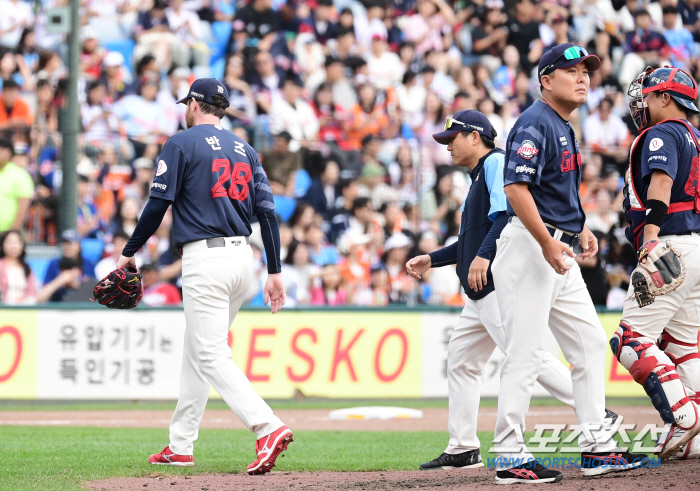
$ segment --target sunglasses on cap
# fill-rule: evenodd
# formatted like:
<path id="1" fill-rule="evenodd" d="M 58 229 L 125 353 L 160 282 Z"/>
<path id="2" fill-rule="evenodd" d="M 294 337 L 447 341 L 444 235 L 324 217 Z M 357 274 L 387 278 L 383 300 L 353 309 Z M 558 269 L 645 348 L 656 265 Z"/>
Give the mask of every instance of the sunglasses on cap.
<path id="1" fill-rule="evenodd" d="M 573 46 L 568 48 L 558 57 L 551 63 L 543 68 L 540 72 L 540 76 L 547 74 L 553 68 L 556 63 L 562 59 L 573 60 L 585 57 L 589 55 L 588 51 L 584 48 L 580 46 Z"/>
<path id="2" fill-rule="evenodd" d="M 485 129 L 482 127 L 476 126 L 462 122 L 458 120 L 448 117 L 446 121 L 444 129 L 447 130 L 452 129 L 454 125 L 459 125 L 463 127 L 468 130 L 481 132 Z"/>

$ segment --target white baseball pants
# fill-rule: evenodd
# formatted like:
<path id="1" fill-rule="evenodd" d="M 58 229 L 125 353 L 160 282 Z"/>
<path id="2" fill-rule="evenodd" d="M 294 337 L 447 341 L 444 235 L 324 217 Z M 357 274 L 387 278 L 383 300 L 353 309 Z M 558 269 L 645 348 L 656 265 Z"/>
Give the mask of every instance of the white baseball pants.
<path id="1" fill-rule="evenodd" d="M 566 358 L 573 366 L 571 372 L 576 415 L 580 427 L 579 446 L 582 452 L 603 452 L 615 448 L 615 442 L 602 430 L 605 411 L 604 374 L 607 339 L 581 275 L 577 263 L 563 275 L 558 275 L 546 261 L 538 243 L 516 217 L 506 226 L 497 242 L 497 251 L 492 268 L 497 297 L 506 337 L 506 359 L 502 370 L 495 435 L 507 435 L 497 446 L 501 458 L 530 459 L 532 455 L 521 442 L 533 387 L 544 358 L 546 329 L 551 329 Z"/>
<path id="2" fill-rule="evenodd" d="M 448 430 L 450 438 L 445 454 L 456 454 L 479 448 L 480 442 L 477 436 L 477 419 L 482 379 L 482 370 L 496 347 L 505 353 L 506 345 L 505 334 L 498 308 L 497 297 L 493 292 L 476 301 L 468 300 L 452 333 L 448 346 L 447 371 L 449 398 Z M 537 380 L 550 394 L 569 406 L 574 407 L 573 391 L 570 371 L 550 351 L 545 351 Z"/>
<path id="3" fill-rule="evenodd" d="M 658 237 L 663 244 L 668 240 L 681 255 L 686 267 L 686 275 L 682 284 L 674 291 L 662 296 L 657 296 L 651 305 L 639 308 L 634 296 L 634 289 L 631 284 L 624 304 L 622 322 L 635 332 L 644 336 L 635 340 L 644 343 L 655 343 L 664 329 L 674 338 L 687 346 L 670 343 L 664 353 L 652 350 L 663 363 L 669 365 L 675 364 L 665 354 L 669 353 L 678 359 L 697 352 L 698 329 L 700 325 L 700 235 L 696 233 L 689 235 L 675 235 Z M 700 392 L 700 359 L 692 358 L 677 365 L 676 370 L 684 386 L 696 393 Z"/>
<path id="4" fill-rule="evenodd" d="M 225 247 L 208 248 L 205 240 L 189 243 L 183 247 L 182 285 L 186 327 L 178 404 L 170 424 L 170 448 L 174 453 L 182 455 L 193 455 L 193 442 L 198 439 L 198 430 L 212 385 L 242 422 L 260 438 L 273 432 L 283 425 L 265 402 L 254 390 L 249 380 L 231 358 L 231 351 L 227 344 L 228 331 L 243 301 L 253 276 L 253 254 L 244 237 L 232 237 L 225 240 Z"/>

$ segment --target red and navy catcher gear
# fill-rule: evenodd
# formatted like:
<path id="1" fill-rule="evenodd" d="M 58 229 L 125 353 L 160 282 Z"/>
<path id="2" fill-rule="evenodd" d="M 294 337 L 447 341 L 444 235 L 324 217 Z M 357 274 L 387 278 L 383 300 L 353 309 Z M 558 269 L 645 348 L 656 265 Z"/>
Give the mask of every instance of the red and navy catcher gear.
<path id="1" fill-rule="evenodd" d="M 110 273 L 94 287 L 93 292 L 94 300 L 103 305 L 109 308 L 122 309 L 131 309 L 137 307 L 143 296 L 143 291 L 140 272 L 134 268 L 130 267 L 124 267 L 126 268 L 116 269 Z"/>
<path id="2" fill-rule="evenodd" d="M 633 98 L 629 105 L 630 113 L 638 130 L 646 128 L 649 123 L 648 105 L 644 99 L 645 95 L 652 92 L 666 92 L 679 104 L 691 112 L 700 113 L 695 103 L 698 96 L 697 85 L 692 77 L 684 71 L 674 67 L 667 66 L 655 69 L 649 67 L 638 75 L 628 88 L 628 95 Z"/>

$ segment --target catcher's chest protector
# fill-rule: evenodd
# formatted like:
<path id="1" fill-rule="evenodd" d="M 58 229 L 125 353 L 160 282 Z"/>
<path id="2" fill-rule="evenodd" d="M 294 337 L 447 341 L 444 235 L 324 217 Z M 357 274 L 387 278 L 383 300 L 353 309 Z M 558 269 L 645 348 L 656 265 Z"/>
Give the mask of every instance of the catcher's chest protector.
<path id="1" fill-rule="evenodd" d="M 626 232 L 627 239 L 631 242 L 637 252 L 643 243 L 643 230 L 645 223 L 647 210 L 641 199 L 637 185 L 640 181 L 642 148 L 649 130 L 660 124 L 671 123 L 681 124 L 686 128 L 692 137 L 694 144 L 700 155 L 700 147 L 693 127 L 683 120 L 672 119 L 664 121 L 644 130 L 633 142 L 630 154 L 629 167 L 629 181 L 626 185 L 624 207 L 626 214 L 627 220 L 630 225 Z M 700 159 L 694 158 L 690 174 L 694 174 L 692 181 L 696 184 L 690 189 L 686 189 L 686 193 L 695 199 L 692 201 L 670 202 L 668 210 L 668 214 L 691 210 L 700 213 L 700 190 L 698 184 L 700 180 Z"/>

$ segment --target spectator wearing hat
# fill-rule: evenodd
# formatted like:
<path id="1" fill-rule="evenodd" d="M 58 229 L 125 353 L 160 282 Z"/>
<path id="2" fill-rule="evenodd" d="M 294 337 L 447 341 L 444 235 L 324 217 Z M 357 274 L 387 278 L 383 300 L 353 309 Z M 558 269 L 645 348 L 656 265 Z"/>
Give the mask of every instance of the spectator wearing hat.
<path id="1" fill-rule="evenodd" d="M 136 158 L 132 164 L 134 171 L 134 178 L 130 184 L 128 184 L 125 190 L 125 196 L 136 199 L 140 203 L 144 202 L 148 199 L 154 175 L 154 163 L 151 159 L 144 157 Z"/>
<path id="2" fill-rule="evenodd" d="M 351 229 L 346 232 L 338 241 L 338 250 L 342 254 L 342 258 L 338 266 L 338 270 L 341 277 L 349 292 L 369 285 L 369 276 L 371 261 L 370 254 L 368 248 L 371 241 L 371 236 Z"/>
<path id="3" fill-rule="evenodd" d="M 43 283 L 46 285 L 50 283 L 59 276 L 61 271 L 73 269 L 73 263 L 82 273 L 82 278 L 95 278 L 95 267 L 93 263 L 82 256 L 81 239 L 77 231 L 69 229 L 64 231 L 61 235 L 61 256 L 50 261 L 45 274 Z M 71 267 L 60 268 L 60 262 L 66 259 L 72 260 Z"/>
<path id="4" fill-rule="evenodd" d="M 123 55 L 118 52 L 114 51 L 108 53 L 103 60 L 102 65 L 102 73 L 100 79 L 107 89 L 106 102 L 113 103 L 120 99 L 127 89 L 127 83 L 130 79 L 128 78 L 123 66 L 125 61 Z"/>
<path id="5" fill-rule="evenodd" d="M 273 195 L 292 197 L 294 194 L 294 187 L 296 172 L 301 169 L 302 163 L 301 157 L 298 151 L 291 151 L 291 145 L 292 137 L 288 131 L 281 131 L 273 136 L 272 148 L 260 154 L 261 162 L 269 180 Z"/>
<path id="6" fill-rule="evenodd" d="M 367 62 L 370 76 L 376 88 L 380 90 L 386 90 L 390 87 L 394 86 L 400 82 L 403 76 L 405 69 L 398 55 L 389 51 L 386 37 L 379 33 L 372 35 L 371 48 L 367 56 Z"/>
<path id="7" fill-rule="evenodd" d="M 384 307 L 388 305 L 389 301 L 389 276 L 386 267 L 383 263 L 377 263 L 371 266 L 369 285 L 366 287 L 358 287 L 354 293 L 352 299 L 354 305 L 374 307 Z"/>
<path id="8" fill-rule="evenodd" d="M 569 22 L 567 17 L 556 11 L 553 10 L 547 13 L 547 25 L 548 30 L 551 30 L 551 40 L 543 50 L 545 52 L 557 45 L 561 44 L 570 43 L 572 40 L 570 35 Z"/>
<path id="9" fill-rule="evenodd" d="M 11 230 L 22 230 L 34 191 L 34 185 L 31 177 L 27 171 L 12 162 L 14 147 L 12 141 L 6 138 L 0 138 L 0 211 L 0 232 Z"/>
<path id="10" fill-rule="evenodd" d="M 418 292 L 418 284 L 416 280 L 410 277 L 406 271 L 405 263 L 407 262 L 409 249 L 412 245 L 411 239 L 402 232 L 397 232 L 387 239 L 384 245 L 384 263 L 388 272 L 389 300 L 390 303 L 410 303 L 416 300 Z"/>
<path id="11" fill-rule="evenodd" d="M 80 55 L 80 70 L 83 77 L 91 81 L 99 78 L 101 74 L 101 65 L 103 60 L 107 53 L 106 49 L 99 45 L 99 34 L 93 27 L 85 26 L 81 32 L 80 37 L 81 44 Z"/>
<path id="12" fill-rule="evenodd" d="M 144 290 L 143 299 L 143 303 L 150 307 L 174 306 L 182 304 L 182 298 L 179 289 L 171 283 L 161 280 L 160 277 L 157 263 L 151 262 L 145 262 L 139 269 L 142 275 L 142 281 Z"/>
<path id="13" fill-rule="evenodd" d="M 292 136 L 289 147 L 291 151 L 296 152 L 302 147 L 308 148 L 313 143 L 317 142 L 319 126 L 317 117 L 311 106 L 301 97 L 302 91 L 301 81 L 296 77 L 291 77 L 283 82 L 281 97 L 274 97 L 271 104 L 270 121 L 270 130 L 273 135 L 285 131 Z"/>
<path id="14" fill-rule="evenodd" d="M 698 68 L 698 61 L 699 52 L 694 40 L 691 32 L 684 27 L 676 27 L 679 11 L 675 5 L 667 5 L 663 7 L 663 33 L 669 45 L 671 51 L 670 56 L 671 63 L 675 67 L 687 70 L 689 69 L 694 70 Z"/>
<path id="15" fill-rule="evenodd" d="M 18 45 L 23 29 L 33 26 L 34 18 L 31 5 L 25 1 L 19 0 L 0 0 L 0 12 L 3 12 L 0 16 L 0 46 L 14 49 Z"/>
<path id="16" fill-rule="evenodd" d="M 3 81 L 2 91 L 0 94 L 0 131 L 10 130 L 15 128 L 28 127 L 32 125 L 34 118 L 26 101 L 19 95 L 20 89 L 18 83 L 12 79 L 7 79 Z"/>

